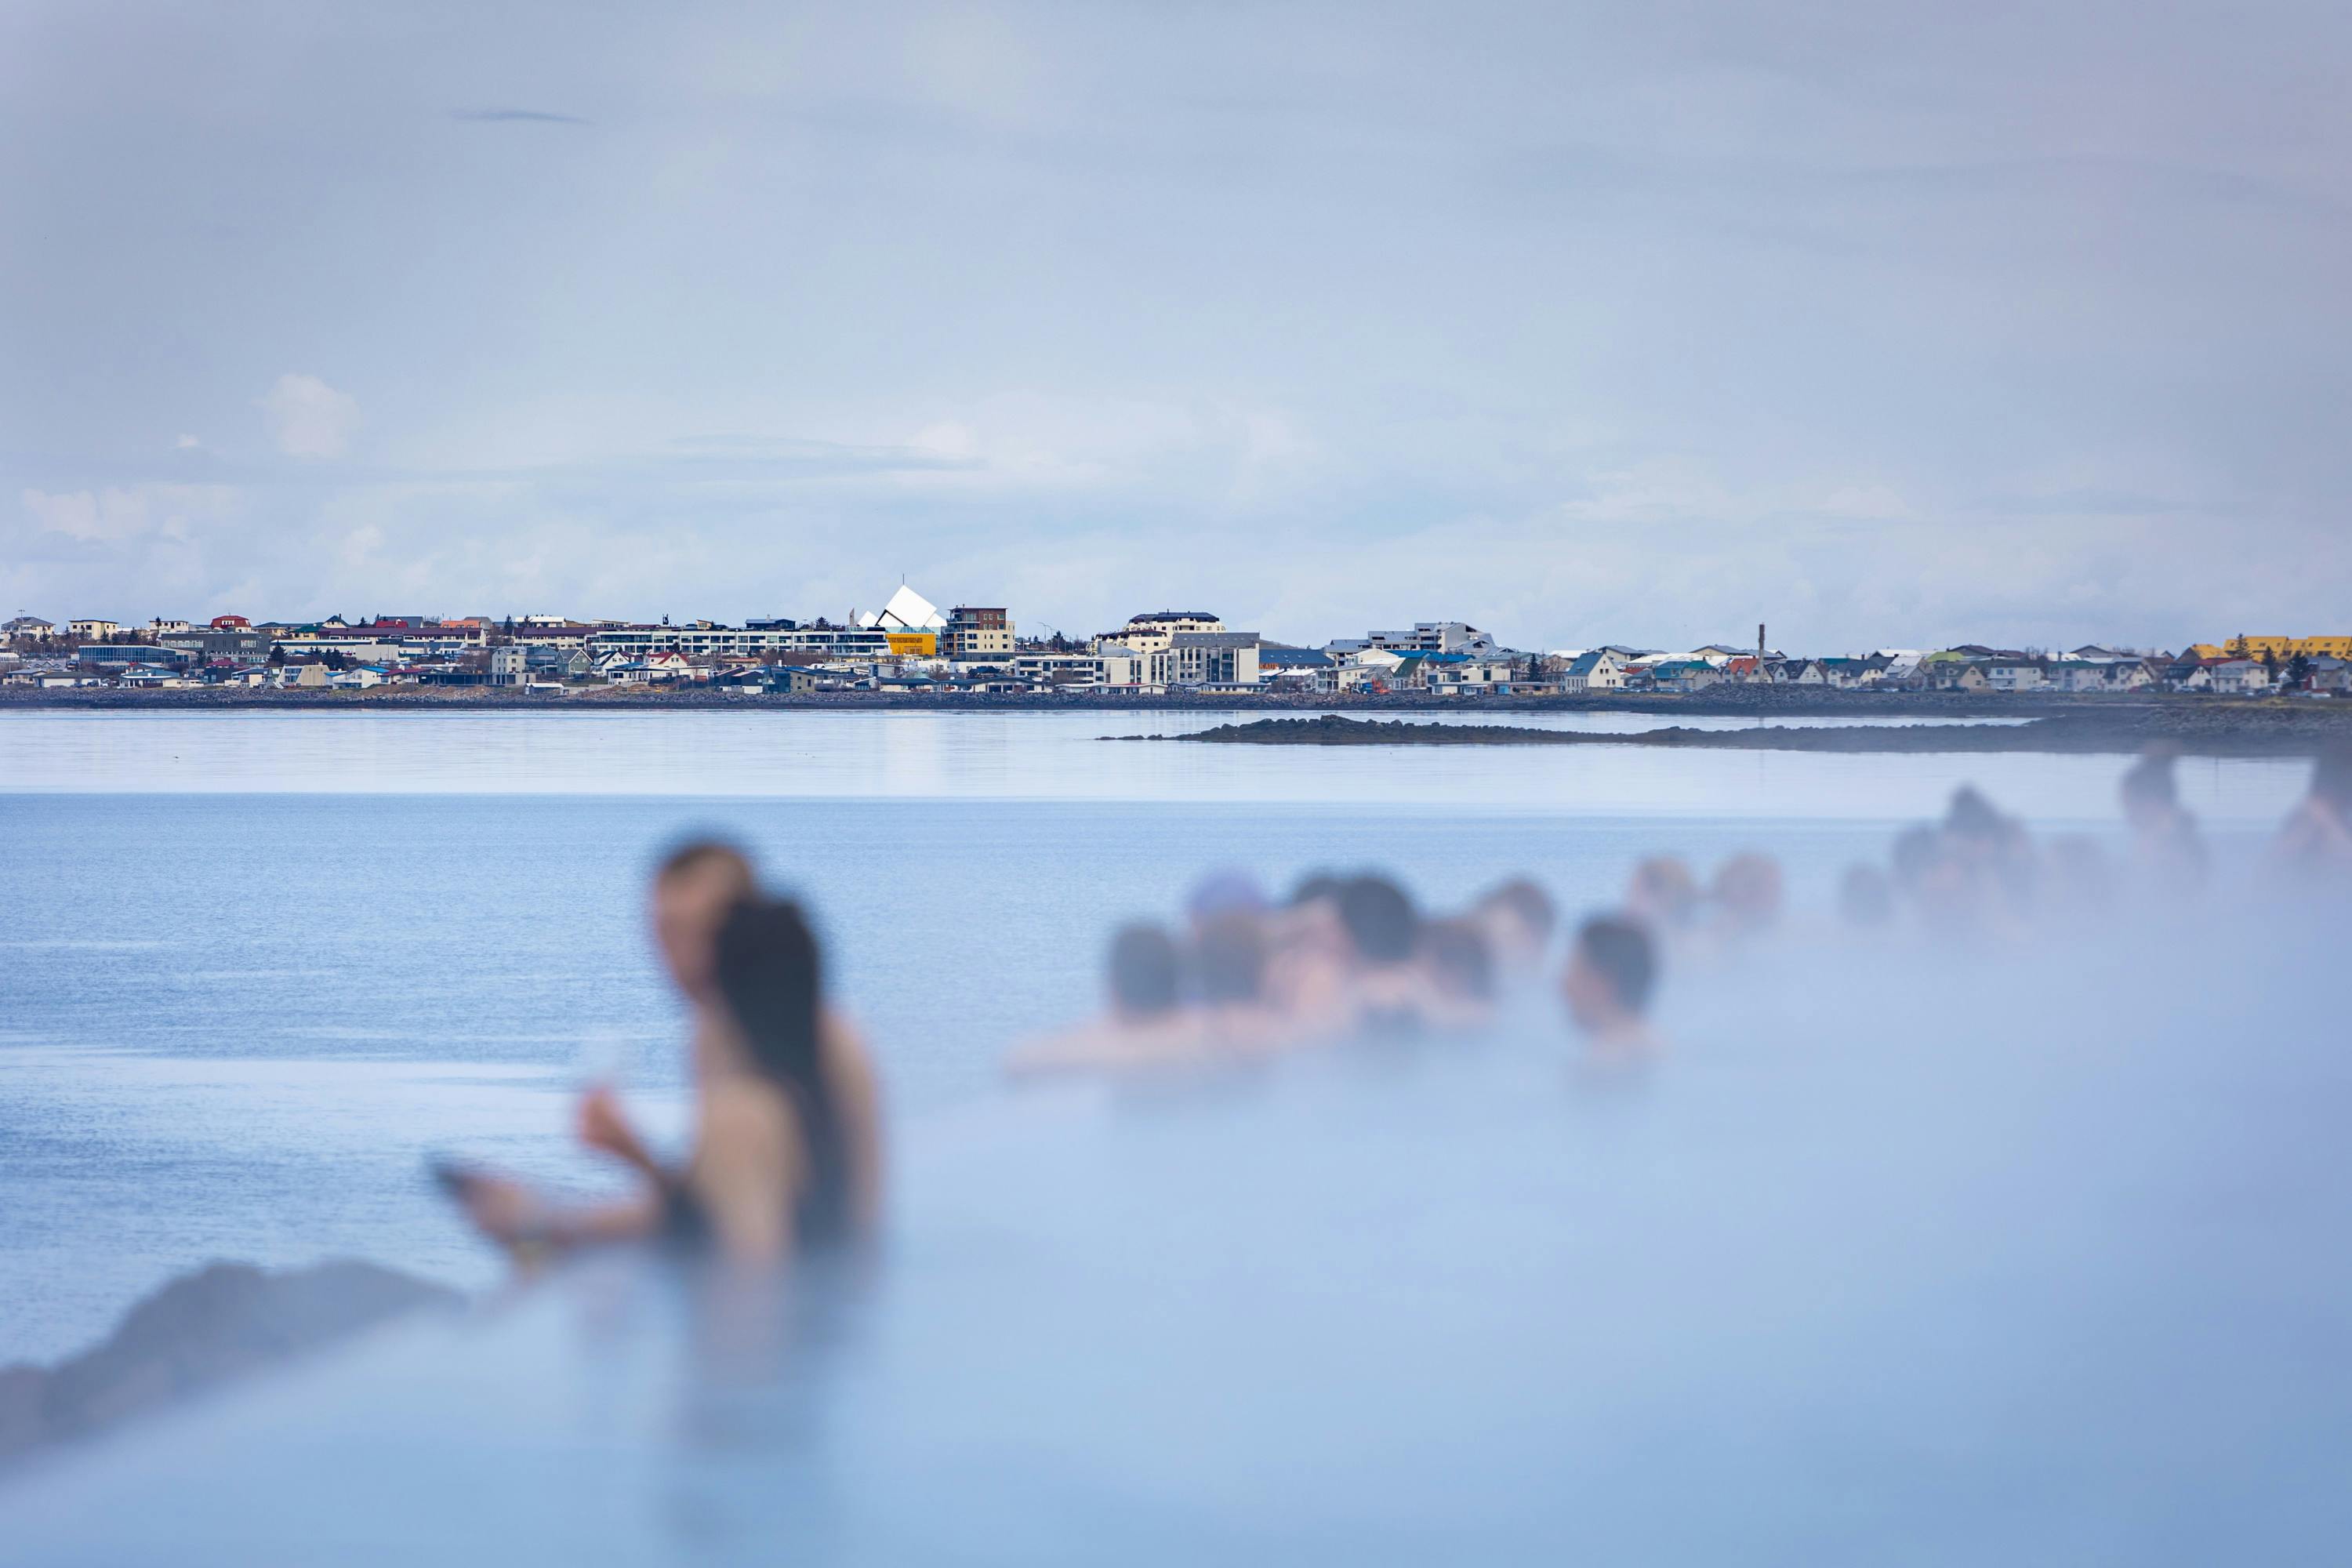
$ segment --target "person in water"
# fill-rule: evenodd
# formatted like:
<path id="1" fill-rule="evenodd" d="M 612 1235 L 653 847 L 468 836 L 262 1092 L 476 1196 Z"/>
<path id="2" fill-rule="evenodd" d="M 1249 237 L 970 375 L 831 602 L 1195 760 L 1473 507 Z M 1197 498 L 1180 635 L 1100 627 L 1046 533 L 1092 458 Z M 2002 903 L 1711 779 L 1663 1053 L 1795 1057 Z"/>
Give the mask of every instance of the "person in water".
<path id="1" fill-rule="evenodd" d="M 1286 1043 L 1285 1022 L 1267 996 L 1269 944 L 1264 921 L 1257 912 L 1235 908 L 1202 922 L 1191 943 L 1189 961 L 1192 993 L 1205 1050 L 1259 1054 Z"/>
<path id="2" fill-rule="evenodd" d="M 1016 1077 L 1163 1063 L 1187 1057 L 1199 1047 L 1202 1033 L 1199 1019 L 1182 1008 L 1182 955 L 1173 937 L 1159 923 L 1137 922 L 1122 928 L 1112 940 L 1106 962 L 1107 1007 L 1100 1018 L 1015 1051 L 1006 1061 L 1006 1072 Z"/>
<path id="3" fill-rule="evenodd" d="M 867 1237 L 878 1222 L 882 1188 L 879 1095 L 868 1057 L 856 1033 L 824 1003 L 821 952 L 799 906 L 758 896 L 747 860 L 727 846 L 698 842 L 672 855 L 655 878 L 654 926 L 671 974 L 696 1014 L 692 1052 L 697 1133 L 684 1165 L 667 1166 L 647 1149 L 608 1088 L 590 1091 L 580 1109 L 582 1141 L 625 1163 L 645 1178 L 641 1192 L 617 1202 L 566 1207 L 507 1178 L 464 1177 L 460 1195 L 479 1227 L 506 1241 L 559 1247 L 662 1237 L 708 1245 L 740 1261 L 772 1264 L 804 1247 Z"/>
<path id="4" fill-rule="evenodd" d="M 2120 805 L 2130 834 L 2135 864 L 2158 891 L 2172 894 L 2192 893 L 2202 888 L 2208 879 L 2209 858 L 2193 816 L 2179 804 L 2175 771 L 2176 750 L 2168 746 L 2151 745 L 2124 775 L 2119 787 Z"/>
<path id="5" fill-rule="evenodd" d="M 1728 943 L 1750 941 L 1767 934 L 1779 921 L 1785 900 L 1783 879 L 1778 861 L 1769 856 L 1755 851 L 1738 854 L 1722 863 L 1716 871 L 1707 896 L 1715 933 Z"/>
<path id="6" fill-rule="evenodd" d="M 1421 959 L 1426 973 L 1429 994 L 1428 1010 L 1433 1022 L 1448 1032 L 1469 1032 L 1486 1028 L 1493 1020 L 1500 987 L 1493 943 L 1485 926 L 1472 916 L 1430 921 L 1423 928 Z"/>
<path id="7" fill-rule="evenodd" d="M 1335 900 L 1339 922 L 1347 936 L 1352 958 L 1350 984 L 1355 1030 L 1363 1035 L 1393 1038 L 1419 1035 L 1427 1026 L 1430 999 L 1425 973 L 1417 963 L 1423 922 L 1409 896 L 1392 880 L 1377 875 L 1359 875 L 1343 882 Z"/>
<path id="8" fill-rule="evenodd" d="M 1655 943 L 1644 923 L 1623 916 L 1601 915 L 1587 920 L 1578 932 L 1560 980 L 1562 999 L 1574 1024 L 1586 1036 L 1593 1059 L 1607 1063 L 1632 1063 L 1655 1057 L 1661 1045 L 1647 1023 L 1647 1010 L 1656 980 Z"/>
<path id="9" fill-rule="evenodd" d="M 2311 782 L 2305 796 L 2289 815 L 2272 847 L 2271 861 L 2276 873 L 2305 886 L 2340 889 L 2352 886 L 2352 746 L 2337 746 L 2322 752 L 2315 761 Z"/>
<path id="10" fill-rule="evenodd" d="M 1670 940 L 1695 922 L 1704 900 L 1697 880 L 1687 863 L 1677 857 L 1662 855 L 1647 858 L 1636 866 L 1623 899 L 1626 914 L 1647 924 L 1659 935 Z"/>
<path id="11" fill-rule="evenodd" d="M 1284 1039 L 1294 1046 L 1324 1043 L 1344 1036 L 1353 1025 L 1351 986 L 1355 952 L 1338 910 L 1342 879 L 1319 873 L 1302 880 L 1285 907 L 1268 912 L 1263 922 L 1268 942 L 1265 995 Z"/>
<path id="12" fill-rule="evenodd" d="M 1468 917 L 1483 933 L 1496 969 L 1505 977 L 1523 978 L 1538 971 L 1549 949 L 1558 918 L 1552 900 L 1535 882 L 1524 877 L 1516 877 L 1486 891 L 1473 905 Z"/>

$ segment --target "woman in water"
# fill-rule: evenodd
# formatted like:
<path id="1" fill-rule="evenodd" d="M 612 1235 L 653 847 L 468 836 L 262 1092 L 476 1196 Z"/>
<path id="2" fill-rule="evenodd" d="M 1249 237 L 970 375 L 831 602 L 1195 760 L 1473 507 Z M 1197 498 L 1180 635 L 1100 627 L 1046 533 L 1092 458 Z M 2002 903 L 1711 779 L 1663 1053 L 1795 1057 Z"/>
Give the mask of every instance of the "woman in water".
<path id="1" fill-rule="evenodd" d="M 697 1054 L 698 1121 L 694 1150 L 682 1168 L 666 1166 L 645 1147 L 608 1090 L 591 1094 L 581 1111 L 583 1141 L 634 1167 L 646 1179 L 646 1191 L 624 1202 L 568 1210 L 551 1205 L 516 1183 L 490 1177 L 461 1177 L 462 1198 L 484 1231 L 515 1244 L 562 1247 L 655 1237 L 715 1247 L 732 1259 L 777 1263 L 800 1249 L 850 1241 L 870 1233 L 878 1215 L 881 1186 L 877 1097 L 862 1044 L 823 1004 L 821 959 L 814 937 L 798 905 L 755 896 L 734 902 L 711 938 L 709 973 L 728 1026 L 699 1041 Z"/>

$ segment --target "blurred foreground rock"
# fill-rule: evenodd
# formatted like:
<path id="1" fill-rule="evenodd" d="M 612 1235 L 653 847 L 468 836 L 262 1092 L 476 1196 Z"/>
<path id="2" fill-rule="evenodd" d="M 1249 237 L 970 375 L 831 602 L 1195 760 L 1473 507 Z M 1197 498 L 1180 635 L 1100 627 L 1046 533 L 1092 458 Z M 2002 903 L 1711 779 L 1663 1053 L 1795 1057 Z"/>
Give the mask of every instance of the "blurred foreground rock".
<path id="1" fill-rule="evenodd" d="M 91 1435 L 130 1417 L 297 1358 L 400 1315 L 428 1307 L 454 1307 L 463 1299 L 447 1288 L 363 1261 L 336 1261 L 275 1274 L 244 1263 L 215 1263 L 172 1281 L 132 1308 L 109 1340 L 49 1369 L 23 1364 L 0 1369 L 0 1462 L 47 1444 Z"/>

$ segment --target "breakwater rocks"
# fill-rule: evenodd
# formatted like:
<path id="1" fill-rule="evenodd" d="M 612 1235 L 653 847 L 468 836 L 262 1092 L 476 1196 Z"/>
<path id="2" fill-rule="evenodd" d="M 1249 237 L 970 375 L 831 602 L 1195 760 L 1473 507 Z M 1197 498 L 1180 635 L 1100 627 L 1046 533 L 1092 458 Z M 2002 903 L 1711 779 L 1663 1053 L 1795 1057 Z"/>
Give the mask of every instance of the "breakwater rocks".
<path id="1" fill-rule="evenodd" d="M 2185 755 L 2303 756 L 2352 743 L 2352 704 L 2312 704 L 2297 706 L 2158 707 L 2036 718 L 2019 723 L 1969 723 L 1695 729 L 1677 725 L 1633 732 L 1561 731 L 1520 726 L 1367 721 L 1329 714 L 1310 718 L 1262 720 L 1157 739 L 1203 743 L 1320 745 L 1636 746 L 1696 749 L 1867 753 L 2104 752 L 2132 753 L 2157 743 L 2171 746 Z"/>
<path id="2" fill-rule="evenodd" d="M 362 1261 L 338 1261 L 274 1274 L 247 1264 L 215 1263 L 173 1280 L 132 1307 L 107 1341 L 53 1367 L 0 1366 L 0 1463 L 50 1444 L 90 1436 L 133 1417 L 314 1352 L 397 1316 L 427 1307 L 455 1307 L 463 1298 L 445 1287 Z"/>

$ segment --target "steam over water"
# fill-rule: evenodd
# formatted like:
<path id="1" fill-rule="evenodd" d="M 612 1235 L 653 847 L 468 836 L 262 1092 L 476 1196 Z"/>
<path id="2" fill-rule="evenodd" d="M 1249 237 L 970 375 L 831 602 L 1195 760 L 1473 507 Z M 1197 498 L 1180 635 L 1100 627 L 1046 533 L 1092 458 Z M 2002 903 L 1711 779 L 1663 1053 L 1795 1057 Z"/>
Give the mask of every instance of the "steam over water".
<path id="1" fill-rule="evenodd" d="M 599 1265 L 466 1332 L 419 1327 L 369 1358 L 269 1392 L 193 1442 L 159 1430 L 90 1468 L 0 1499 L 13 1540 L 76 1562 L 69 1542 L 188 1562 L 251 1562 L 281 1542 L 336 1542 L 339 1561 L 690 1560 L 1192 1562 L 1329 1554 L 1339 1560 L 2037 1563 L 2318 1562 L 2351 1521 L 2338 1464 L 2352 1433 L 2345 1126 L 2352 1088 L 2306 945 L 2243 933 L 2190 973 L 2150 964 L 2190 924 L 2124 928 L 1990 965 L 1890 963 L 1823 947 L 1774 972 L 1722 973 L 1675 1010 L 1675 1052 L 1646 1082 L 1600 1087 L 1573 1076 L 1549 1020 L 1529 1016 L 1486 1043 L 1334 1056 L 1258 1073 L 969 1105 L 908 1130 L 890 1256 L 870 1286 L 805 1289 L 795 1332 L 763 1338 L 773 1304 L 687 1289 L 664 1271 Z"/>
<path id="2" fill-rule="evenodd" d="M 2221 830 L 2215 889 L 2189 901 L 2080 905 L 1991 941 L 1856 933 L 1829 915 L 1835 877 L 1968 772 L 2029 820 L 2105 831 L 2091 779 L 2029 759 L 1793 759 L 1840 793 L 1785 810 L 1781 773 L 1705 815 L 1593 813 L 1495 794 L 1406 798 L 1373 752 L 1251 801 L 1228 796 L 1038 801 L 0 796 L 5 890 L 55 912 L 12 928 L 0 977 L 0 1140 L 9 1179 L 0 1354 L 67 1349 L 162 1275 L 211 1255 L 288 1260 L 341 1250 L 476 1283 L 490 1271 L 415 1175 L 436 1147 L 564 1173 L 563 1110 L 585 1036 L 637 1041 L 636 1088 L 675 1089 L 674 1022 L 641 949 L 636 883 L 651 850 L 689 822 L 736 831 L 826 920 L 845 1001 L 870 1023 L 897 1110 L 889 1245 L 870 1279 L 803 1279 L 789 1308 L 646 1262 L 598 1262 L 460 1328 L 435 1323 L 0 1493 L 0 1537 L 31 1561 L 1485 1561 L 2182 1563 L 2326 1562 L 2352 1525 L 2341 1460 L 2352 1448 L 2351 1064 L 2341 1048 L 2340 909 L 2253 898 L 2253 829 L 2301 788 L 2293 764 L 2181 775 L 2189 802 Z M 1385 865 L 1438 905 L 1524 869 L 1575 913 L 1612 900 L 1641 854 L 1670 848 L 1703 864 L 1751 847 L 1787 863 L 1793 910 L 1771 940 L 1668 962 L 1657 1020 L 1669 1048 L 1643 1074 L 1588 1073 L 1549 994 L 1525 994 L 1484 1037 L 1318 1051 L 1247 1068 L 1009 1091 L 992 1069 L 1013 1038 L 1084 1011 L 1109 924 L 1171 906 L 1201 871 L 1241 864 L 1277 887 L 1309 867 Z"/>

